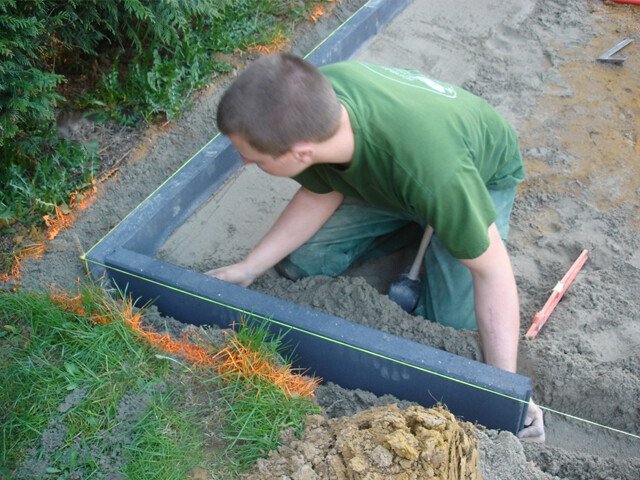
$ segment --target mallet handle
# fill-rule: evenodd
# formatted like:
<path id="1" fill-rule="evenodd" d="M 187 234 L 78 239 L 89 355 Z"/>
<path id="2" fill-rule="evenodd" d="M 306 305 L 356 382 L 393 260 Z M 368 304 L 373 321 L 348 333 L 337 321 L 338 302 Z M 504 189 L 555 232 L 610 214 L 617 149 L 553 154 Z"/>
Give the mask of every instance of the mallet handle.
<path id="1" fill-rule="evenodd" d="M 408 275 L 409 279 L 413 280 L 417 280 L 421 265 L 428 246 L 430 242 L 431 238 L 433 234 L 433 229 L 429 224 L 426 228 L 420 243 L 418 251 L 411 267 Z"/>

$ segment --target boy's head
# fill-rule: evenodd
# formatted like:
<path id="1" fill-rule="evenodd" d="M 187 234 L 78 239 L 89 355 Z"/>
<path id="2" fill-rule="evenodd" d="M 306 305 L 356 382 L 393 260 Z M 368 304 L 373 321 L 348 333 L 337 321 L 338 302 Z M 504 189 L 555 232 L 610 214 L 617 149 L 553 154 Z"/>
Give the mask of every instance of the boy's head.
<path id="1" fill-rule="evenodd" d="M 341 106 L 329 82 L 316 67 L 303 59 L 287 53 L 279 53 L 260 58 L 249 65 L 247 69 L 240 74 L 223 96 L 218 107 L 217 118 L 218 129 L 227 135 L 233 134 L 239 135 L 258 151 L 270 155 L 279 156 L 289 151 L 293 145 L 299 142 L 322 142 L 335 134 L 340 124 Z"/>

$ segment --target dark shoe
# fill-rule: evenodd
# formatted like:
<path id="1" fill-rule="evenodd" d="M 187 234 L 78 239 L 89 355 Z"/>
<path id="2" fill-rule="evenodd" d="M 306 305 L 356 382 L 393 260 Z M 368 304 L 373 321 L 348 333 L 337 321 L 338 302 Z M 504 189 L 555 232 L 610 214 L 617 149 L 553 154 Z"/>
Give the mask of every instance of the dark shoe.
<path id="1" fill-rule="evenodd" d="M 285 258 L 274 266 L 275 271 L 280 275 L 292 281 L 296 281 L 304 277 L 308 276 L 303 270 L 294 264 L 287 258 Z"/>

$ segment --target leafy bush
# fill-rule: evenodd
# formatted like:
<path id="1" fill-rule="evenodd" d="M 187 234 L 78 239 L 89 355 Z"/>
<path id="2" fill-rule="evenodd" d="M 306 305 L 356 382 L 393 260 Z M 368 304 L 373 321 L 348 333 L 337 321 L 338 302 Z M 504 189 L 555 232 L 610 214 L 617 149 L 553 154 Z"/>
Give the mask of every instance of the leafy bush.
<path id="1" fill-rule="evenodd" d="M 3 0 L 0 4 L 0 185 L 0 224 L 10 224 L 18 218 L 26 217 L 27 223 L 38 221 L 40 216 L 52 210 L 53 206 L 65 202 L 69 194 L 88 181 L 93 167 L 93 158 L 85 148 L 59 138 L 55 131 L 54 107 L 62 98 L 55 90 L 65 77 L 54 72 L 49 64 L 52 58 L 51 49 L 55 44 L 53 33 L 66 17 L 50 8 L 53 2 Z"/>
<path id="2" fill-rule="evenodd" d="M 185 107 L 193 91 L 204 86 L 213 73 L 230 71 L 230 64 L 213 60 L 215 52 L 230 52 L 260 43 L 269 43 L 272 38 L 288 33 L 290 26 L 308 12 L 310 2 L 297 0 L 87 0 L 0 0 L 0 183 L 0 227 L 28 216 L 34 222 L 88 181 L 95 168 L 95 157 L 87 148 L 58 138 L 55 121 L 56 106 L 64 101 L 66 107 L 96 111 L 96 118 L 112 118 L 124 124 L 132 125 L 142 121 L 151 122 L 160 118 L 176 118 Z"/>
<path id="3" fill-rule="evenodd" d="M 53 120 L 53 106 L 61 97 L 55 93 L 54 89 L 62 80 L 62 76 L 46 70 L 43 58 L 46 54 L 47 18 L 45 10 L 26 1 L 18 6 L 15 0 L 3 0 L 0 4 L 0 146 L 3 152 L 10 141 L 20 136 L 24 137 L 29 130 L 42 124 Z M 2 157 L 3 162 L 8 158 L 5 152 Z"/>
<path id="4" fill-rule="evenodd" d="M 108 111 L 111 117 L 125 124 L 135 123 L 142 119 L 149 122 L 159 115 L 172 119 L 176 118 L 189 101 L 191 93 L 204 85 L 212 74 L 228 72 L 232 67 L 227 63 L 213 61 L 213 55 L 217 52 L 232 52 L 245 49 L 250 45 L 265 43 L 284 32 L 289 33 L 291 23 L 304 17 L 306 11 L 304 2 L 285 0 L 236 0 L 232 1 L 202 1 L 192 5 L 193 9 L 181 11 L 175 19 L 162 2 L 150 10 L 152 17 L 159 20 L 153 24 L 154 29 L 146 35 L 146 43 L 141 43 L 140 38 L 131 34 L 131 40 L 136 46 L 135 53 L 121 48 L 109 71 L 104 74 L 99 82 L 99 88 L 84 100 L 83 106 Z M 157 25 L 166 25 L 158 30 Z"/>
<path id="5" fill-rule="evenodd" d="M 96 77 L 92 79 L 97 88 L 85 97 L 73 100 L 77 106 L 105 111 L 122 124 L 134 124 L 142 119 L 150 123 L 159 115 L 174 119 L 184 107 L 191 93 L 205 84 L 208 76 L 215 70 L 216 64 L 211 59 L 212 49 L 206 48 L 202 40 L 209 24 L 217 19 L 228 0 L 194 0 L 187 2 L 179 0 L 122 0 L 107 2 L 93 1 L 70 2 L 66 8 L 79 17 L 97 19 L 92 25 L 94 35 L 83 35 L 78 45 L 76 64 L 85 65 L 84 71 L 90 70 L 96 63 L 97 50 L 102 54 Z M 67 68 L 71 69 L 76 66 L 68 64 Z"/>
<path id="6" fill-rule="evenodd" d="M 71 193 L 91 186 L 96 169 L 95 145 L 81 145 L 59 137 L 51 132 L 37 132 L 20 142 L 10 142 L 3 153 L 16 160 L 3 162 L 0 167 L 0 182 L 3 186 L 0 195 L 0 224 L 10 224 L 18 218 L 25 225 L 32 224 L 41 221 L 42 214 L 53 210 L 57 206 L 66 204 Z"/>

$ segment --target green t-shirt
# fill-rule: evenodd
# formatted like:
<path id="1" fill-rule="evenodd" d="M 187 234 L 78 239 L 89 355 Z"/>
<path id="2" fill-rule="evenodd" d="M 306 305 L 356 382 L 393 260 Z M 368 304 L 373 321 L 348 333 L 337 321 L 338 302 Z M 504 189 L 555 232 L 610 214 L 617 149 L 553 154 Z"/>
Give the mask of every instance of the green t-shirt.
<path id="1" fill-rule="evenodd" d="M 321 71 L 330 80 L 339 99 L 348 112 L 355 139 L 355 151 L 351 164 L 343 170 L 328 164 L 314 165 L 294 178 L 302 185 L 316 193 L 326 193 L 334 190 L 376 206 L 385 207 L 410 214 L 419 222 L 432 225 L 440 239 L 455 258 L 476 258 L 489 247 L 487 228 L 495 221 L 496 213 L 487 190 L 512 188 L 525 178 L 516 135 L 512 127 L 485 101 L 460 88 L 430 79 L 418 71 L 397 69 L 356 62 L 343 62 L 322 67 Z"/>

